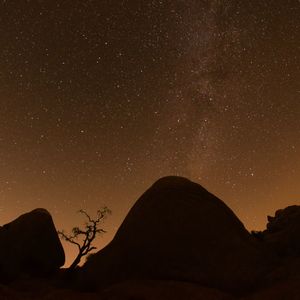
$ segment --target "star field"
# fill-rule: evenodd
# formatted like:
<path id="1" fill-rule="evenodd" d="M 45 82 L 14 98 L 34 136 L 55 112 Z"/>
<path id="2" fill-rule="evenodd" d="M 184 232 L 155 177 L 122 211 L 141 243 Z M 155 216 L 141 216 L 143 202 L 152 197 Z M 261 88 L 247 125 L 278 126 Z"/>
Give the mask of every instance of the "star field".
<path id="1" fill-rule="evenodd" d="M 81 222 L 76 213 L 81 207 L 92 213 L 105 204 L 114 212 L 105 224 L 108 233 L 99 243 L 99 248 L 109 240 L 138 196 L 159 177 L 171 174 L 185 176 L 201 184 L 231 207 L 249 229 L 263 229 L 266 223 L 266 215 L 288 205 L 300 203 L 299 179 L 300 175 L 299 149 L 300 145 L 299 28 L 300 3 L 296 0 L 278 1 L 183 1 L 29 1 L 20 2 L 1 0 L 0 5 L 0 196 L 1 223 L 7 222 L 24 212 L 39 207 L 45 207 L 50 211 L 58 228 L 68 229 Z M 67 247 L 67 255 L 72 255 L 72 249 Z"/>

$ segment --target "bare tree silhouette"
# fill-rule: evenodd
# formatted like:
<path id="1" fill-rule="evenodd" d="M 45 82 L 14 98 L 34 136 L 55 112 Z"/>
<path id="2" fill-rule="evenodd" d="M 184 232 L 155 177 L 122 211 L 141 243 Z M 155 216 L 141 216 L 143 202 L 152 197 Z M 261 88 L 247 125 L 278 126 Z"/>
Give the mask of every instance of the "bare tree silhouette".
<path id="1" fill-rule="evenodd" d="M 95 219 L 91 218 L 89 214 L 84 210 L 79 210 L 78 212 L 84 215 L 88 220 L 85 224 L 84 230 L 78 227 L 74 227 L 72 230 L 72 234 L 68 235 L 63 230 L 58 232 L 59 236 L 66 241 L 71 243 L 77 246 L 79 251 L 78 255 L 76 257 L 73 262 L 68 269 L 70 271 L 74 270 L 80 262 L 82 257 L 86 255 L 97 248 L 91 244 L 96 238 L 97 234 L 101 234 L 107 232 L 101 228 L 99 228 L 99 224 L 105 219 L 108 214 L 111 214 L 111 212 L 106 206 L 102 209 L 97 211 L 97 215 Z M 81 242 L 80 241 L 79 237 L 82 237 Z"/>

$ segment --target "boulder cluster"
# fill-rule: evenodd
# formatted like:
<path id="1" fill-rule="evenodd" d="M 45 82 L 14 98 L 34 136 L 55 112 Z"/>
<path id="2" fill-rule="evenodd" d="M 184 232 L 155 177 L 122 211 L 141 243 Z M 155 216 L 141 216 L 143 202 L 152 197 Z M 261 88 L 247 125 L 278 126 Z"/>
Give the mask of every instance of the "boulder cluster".
<path id="1" fill-rule="evenodd" d="M 268 221 L 267 228 L 262 234 L 265 241 L 273 251 L 275 251 L 279 256 L 283 257 L 296 256 L 300 256 L 300 206 L 294 205 L 288 207 L 284 209 L 277 210 L 274 217 L 268 216 Z"/>
<path id="2" fill-rule="evenodd" d="M 73 276 L 68 278 L 68 287 L 73 290 L 59 290 L 57 294 L 53 293 L 53 299 L 64 299 L 63 293 L 74 299 L 81 295 L 79 299 L 151 299 L 246 299 L 299 299 L 300 289 L 300 206 L 294 205 L 277 211 L 273 217 L 269 216 L 266 230 L 252 234 L 247 231 L 242 223 L 226 204 L 199 185 L 185 178 L 179 177 L 165 177 L 154 183 L 136 202 L 121 225 L 114 238 L 105 248 L 91 256 L 82 267 L 78 268 Z M 1 227 L 0 232 L 0 284 L 25 276 L 42 277 L 57 272 L 65 261 L 64 252 L 50 214 L 45 209 L 36 209 Z M 89 293 L 77 294 L 78 289 Z"/>

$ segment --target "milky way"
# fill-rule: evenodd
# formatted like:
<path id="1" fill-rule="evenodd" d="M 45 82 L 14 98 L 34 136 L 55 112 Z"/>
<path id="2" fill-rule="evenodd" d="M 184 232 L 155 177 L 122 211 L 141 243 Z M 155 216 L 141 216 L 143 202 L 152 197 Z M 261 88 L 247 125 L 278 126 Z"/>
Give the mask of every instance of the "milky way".
<path id="1" fill-rule="evenodd" d="M 82 207 L 92 213 L 103 205 L 109 206 L 114 214 L 105 222 L 108 233 L 99 243 L 99 248 L 110 239 L 137 197 L 159 177 L 172 174 L 186 176 L 201 184 L 225 201 L 235 212 L 249 229 L 260 229 L 265 226 L 267 214 L 273 214 L 276 209 L 292 204 L 299 204 L 300 195 L 299 180 L 300 174 L 299 151 L 300 144 L 299 53 L 299 1 L 196 1 L 90 1 L 21 1 L 1 1 L 0 8 L 0 105 L 0 203 L 2 224 L 24 212 L 39 207 L 45 207 L 50 211 L 58 228 L 68 228 L 81 222 L 75 212 Z M 67 253 L 71 258 L 73 251 L 67 247 Z"/>

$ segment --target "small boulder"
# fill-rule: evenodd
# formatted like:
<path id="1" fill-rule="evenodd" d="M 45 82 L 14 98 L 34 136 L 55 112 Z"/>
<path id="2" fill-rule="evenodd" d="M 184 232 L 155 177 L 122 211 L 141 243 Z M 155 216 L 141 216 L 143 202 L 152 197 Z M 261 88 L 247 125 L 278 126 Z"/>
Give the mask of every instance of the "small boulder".
<path id="1" fill-rule="evenodd" d="M 0 280 L 3 281 L 14 279 L 23 275 L 46 275 L 55 271 L 64 264 L 65 258 L 64 251 L 56 230 L 51 216 L 47 210 L 43 209 L 36 209 L 28 213 L 22 215 L 13 221 L 5 225 L 0 228 Z"/>

